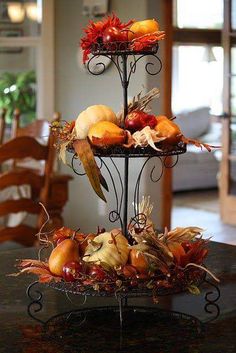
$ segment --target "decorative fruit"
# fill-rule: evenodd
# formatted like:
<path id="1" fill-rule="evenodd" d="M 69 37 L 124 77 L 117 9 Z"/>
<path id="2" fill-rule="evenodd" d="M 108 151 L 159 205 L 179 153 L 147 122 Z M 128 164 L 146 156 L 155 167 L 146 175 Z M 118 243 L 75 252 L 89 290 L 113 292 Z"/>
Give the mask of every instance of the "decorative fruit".
<path id="1" fill-rule="evenodd" d="M 129 40 L 140 37 L 147 34 L 153 33 L 159 31 L 159 26 L 158 22 L 154 19 L 147 19 L 149 20 L 138 21 L 133 23 L 129 30 Z"/>
<path id="2" fill-rule="evenodd" d="M 115 27 L 110 27 L 106 28 L 103 34 L 102 41 L 103 39 L 103 43 L 115 42 L 117 41 L 121 42 L 126 41 L 128 36 L 126 30 L 125 32 L 120 30 L 119 28 Z"/>
<path id="3" fill-rule="evenodd" d="M 96 264 L 103 263 L 110 267 L 112 267 L 126 264 L 128 257 L 129 252 L 128 243 L 127 239 L 123 236 L 120 230 L 114 230 L 112 231 L 103 233 L 97 236 L 91 241 L 86 249 L 85 256 L 84 254 L 83 260 L 87 262 L 92 262 Z"/>
<path id="4" fill-rule="evenodd" d="M 99 281 L 103 281 L 106 277 L 106 273 L 102 267 L 98 265 L 94 264 L 90 266 L 88 270 L 88 275 L 93 278 Z"/>
<path id="5" fill-rule="evenodd" d="M 84 271 L 84 267 L 81 261 L 69 261 L 71 262 L 67 262 L 63 267 L 63 277 L 65 281 L 70 282 L 74 282 L 81 276 Z"/>
<path id="6" fill-rule="evenodd" d="M 49 267 L 51 273 L 58 276 L 62 276 L 63 274 L 63 267 L 67 262 L 74 261 L 78 261 L 80 260 L 79 253 L 79 247 L 78 242 L 70 238 L 63 241 L 51 252 L 48 263 Z"/>
<path id="7" fill-rule="evenodd" d="M 61 236 L 61 237 L 57 239 L 56 244 L 58 245 L 65 240 L 69 238 L 66 236 Z"/>
<path id="8" fill-rule="evenodd" d="M 164 142 L 171 145 L 176 144 L 180 141 L 183 134 L 182 133 L 178 125 L 165 116 L 157 116 L 156 119 L 157 123 L 155 127 L 155 129 L 158 133 L 158 136 L 161 137 L 166 137 L 165 141 Z"/>
<path id="9" fill-rule="evenodd" d="M 60 239 L 60 238 L 64 238 L 66 239 L 68 237 L 72 237 L 74 233 L 74 230 L 70 228 L 66 227 L 64 227 L 64 226 L 60 228 L 55 231 L 53 235 L 53 240 L 56 241 Z"/>
<path id="10" fill-rule="evenodd" d="M 149 126 L 153 129 L 156 125 L 157 124 L 156 117 L 153 115 L 148 114 L 142 111 L 136 110 L 128 114 L 125 120 L 125 127 L 129 130 L 133 132 L 135 131 L 142 130 L 144 127 Z"/>
<path id="11" fill-rule="evenodd" d="M 137 274 L 137 271 L 135 267 L 131 265 L 127 264 L 122 268 L 122 272 L 125 277 L 130 278 L 135 278 Z"/>
<path id="12" fill-rule="evenodd" d="M 119 145 L 124 143 L 125 142 L 126 134 L 125 130 L 122 129 L 113 123 L 112 122 L 104 121 L 100 121 L 92 126 L 89 130 L 88 135 L 89 139 L 93 145 L 104 147 L 103 146 L 115 145 Z"/>
<path id="13" fill-rule="evenodd" d="M 95 234 L 91 233 L 88 234 L 88 235 L 81 233 L 76 235 L 76 239 L 79 243 L 79 247 L 80 255 L 83 256 L 90 240 L 93 240 L 96 236 Z"/>
<path id="14" fill-rule="evenodd" d="M 110 107 L 109 107 L 105 105 L 94 105 L 87 108 L 87 109 L 80 113 L 76 120 L 75 125 L 74 131 L 75 131 L 76 138 L 81 139 L 85 139 L 91 126 L 100 121 L 109 121 L 114 123 L 115 125 L 117 122 L 117 118 L 115 114 Z"/>
<path id="15" fill-rule="evenodd" d="M 185 251 L 181 244 L 177 242 L 169 242 L 168 245 L 168 247 L 171 253 L 173 254 L 174 258 L 175 259 L 177 263 L 181 263 L 180 262 L 181 257 L 185 256 Z"/>
<path id="16" fill-rule="evenodd" d="M 148 271 L 149 265 L 147 260 L 143 254 L 135 249 L 131 249 L 129 255 L 129 263 L 141 273 L 144 273 Z"/>

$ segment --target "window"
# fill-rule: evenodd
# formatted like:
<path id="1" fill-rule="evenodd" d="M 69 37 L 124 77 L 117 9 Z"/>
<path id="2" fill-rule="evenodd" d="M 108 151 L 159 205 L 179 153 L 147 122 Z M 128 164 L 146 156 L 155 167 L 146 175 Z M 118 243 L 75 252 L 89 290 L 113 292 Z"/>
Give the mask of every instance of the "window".
<path id="1" fill-rule="evenodd" d="M 52 116 L 55 109 L 54 104 L 54 0 L 42 0 L 22 1 L 20 0 L 12 2 L 10 1 L 0 0 L 0 108 L 5 107 L 8 111 L 7 122 L 9 122 L 12 115 L 12 111 L 15 107 L 19 108 L 23 114 L 22 119 L 26 124 L 35 117 L 40 118 L 48 119 Z"/>
<path id="2" fill-rule="evenodd" d="M 211 114 L 217 115 L 222 113 L 222 98 L 223 76 L 223 49 L 220 47 L 212 47 L 199 45 L 191 46 L 175 45 L 173 49 L 173 83 L 172 108 L 175 113 L 184 110 L 193 110 L 199 107 L 207 106 L 211 108 Z"/>
<path id="3" fill-rule="evenodd" d="M 173 2 L 174 8 L 174 17 L 175 21 L 173 55 L 172 98 L 172 109 L 174 114 L 184 110 L 193 110 L 200 107 L 210 107 L 210 112 L 213 116 L 222 114 L 223 104 L 223 98 L 222 94 L 223 86 L 223 50 L 221 46 L 221 30 L 223 23 L 223 0 L 213 0 L 209 1 L 201 0 L 177 0 Z"/>
<path id="4" fill-rule="evenodd" d="M 197 28 L 214 29 L 218 29 L 222 28 L 223 22 L 223 0 L 175 0 L 175 23 L 176 27 L 181 28 Z"/>

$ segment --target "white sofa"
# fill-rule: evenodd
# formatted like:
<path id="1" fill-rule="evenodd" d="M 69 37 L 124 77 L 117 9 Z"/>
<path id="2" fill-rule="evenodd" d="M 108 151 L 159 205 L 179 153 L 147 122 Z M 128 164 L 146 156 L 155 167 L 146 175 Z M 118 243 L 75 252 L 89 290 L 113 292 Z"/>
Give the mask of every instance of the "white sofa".
<path id="1" fill-rule="evenodd" d="M 177 164 L 173 169 L 173 191 L 195 190 L 200 189 L 205 189 L 217 187 L 217 177 L 219 169 L 219 163 L 214 152 L 208 152 L 207 150 L 198 148 L 192 145 L 188 145 L 186 153 L 180 156 Z M 215 122 L 211 124 L 211 118 L 209 112 L 209 108 L 203 107 L 190 112 L 183 112 L 176 114 L 176 122 L 180 127 L 186 137 L 194 138 L 213 145 L 221 145 L 221 123 Z"/>

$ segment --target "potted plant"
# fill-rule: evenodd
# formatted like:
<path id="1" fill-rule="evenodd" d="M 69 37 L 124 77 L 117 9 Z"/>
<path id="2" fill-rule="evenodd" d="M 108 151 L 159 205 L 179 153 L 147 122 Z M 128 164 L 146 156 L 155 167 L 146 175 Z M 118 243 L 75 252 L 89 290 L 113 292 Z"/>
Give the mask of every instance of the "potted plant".
<path id="1" fill-rule="evenodd" d="M 17 108 L 20 110 L 22 117 L 22 124 L 27 124 L 31 122 L 35 119 L 36 111 L 36 76 L 35 71 L 26 71 L 28 72 L 12 73 L 8 72 L 4 72 L 0 77 L 0 108 L 6 108 L 6 120 L 7 124 L 10 124 L 12 120 L 14 109 Z"/>

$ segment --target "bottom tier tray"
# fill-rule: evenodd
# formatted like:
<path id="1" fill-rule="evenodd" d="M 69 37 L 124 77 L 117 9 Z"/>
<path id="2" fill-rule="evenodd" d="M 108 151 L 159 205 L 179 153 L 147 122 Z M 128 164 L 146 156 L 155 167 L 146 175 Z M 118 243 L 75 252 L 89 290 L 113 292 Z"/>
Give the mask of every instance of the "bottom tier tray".
<path id="1" fill-rule="evenodd" d="M 45 347 L 49 346 L 55 350 L 61 352 L 61 345 L 63 342 L 63 352 L 101 352 L 99 353 L 126 352 L 176 352 L 176 345 L 177 341 L 181 342 L 181 352 L 187 352 L 189 345 L 197 339 L 201 330 L 201 323 L 193 316 L 177 312 L 145 307 L 127 307 L 124 312 L 125 318 L 125 324 L 121 330 L 119 323 L 119 310 L 117 307 L 107 306 L 73 311 L 60 314 L 51 318 L 47 321 L 41 334 L 37 336 L 37 343 L 39 347 L 41 343 Z"/>
<path id="2" fill-rule="evenodd" d="M 181 276 L 181 281 L 178 276 L 174 277 L 169 276 L 170 282 L 168 284 L 166 280 L 157 279 L 153 279 L 139 280 L 136 286 L 132 287 L 128 281 L 122 286 L 118 287 L 115 285 L 109 287 L 109 290 L 101 289 L 105 284 L 100 284 L 101 288 L 94 289 L 92 285 L 82 285 L 79 281 L 73 282 L 67 282 L 63 281 L 59 282 L 51 282 L 47 285 L 54 289 L 68 293 L 77 295 L 90 296 L 104 296 L 102 297 L 110 296 L 108 297 L 116 296 L 117 298 L 122 297 L 132 298 L 137 297 L 155 297 L 168 295 L 180 293 L 185 291 L 189 289 L 189 287 L 199 287 L 205 279 L 207 273 L 203 270 L 194 268 L 185 272 L 185 277 Z M 153 280 L 153 283 L 158 283 L 151 288 L 150 281 Z M 150 288 L 146 287 L 149 286 Z"/>

